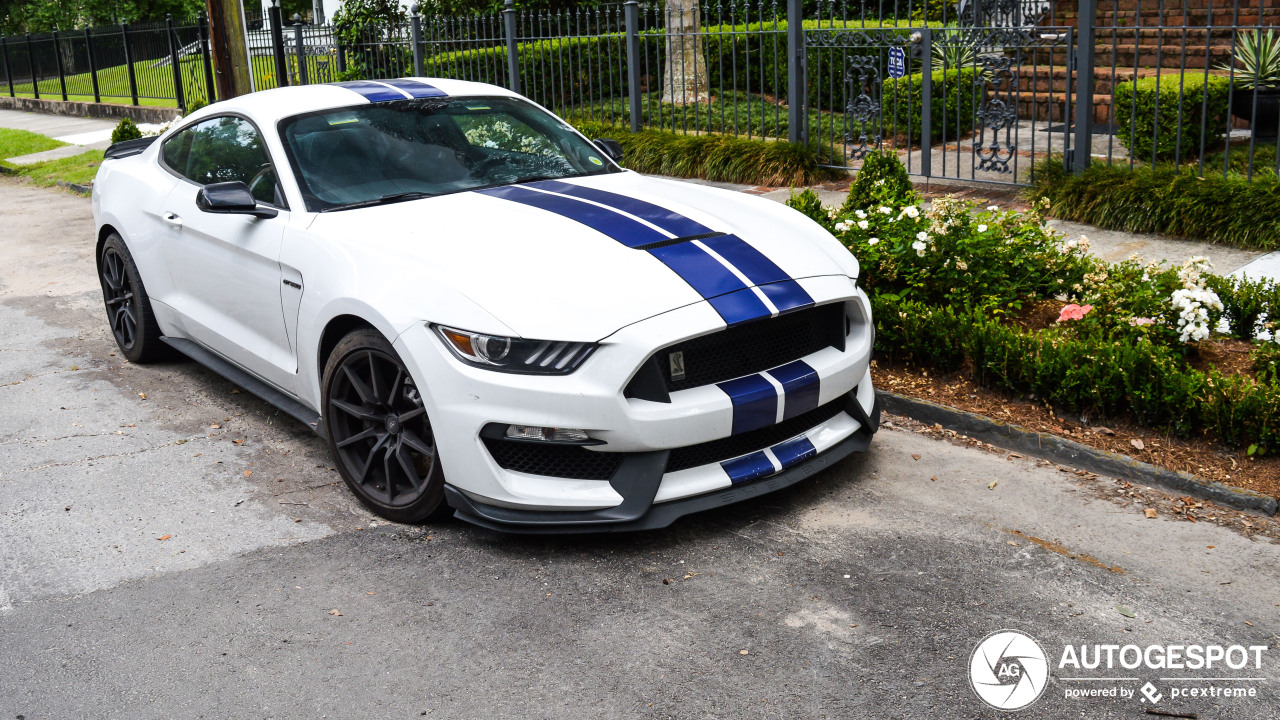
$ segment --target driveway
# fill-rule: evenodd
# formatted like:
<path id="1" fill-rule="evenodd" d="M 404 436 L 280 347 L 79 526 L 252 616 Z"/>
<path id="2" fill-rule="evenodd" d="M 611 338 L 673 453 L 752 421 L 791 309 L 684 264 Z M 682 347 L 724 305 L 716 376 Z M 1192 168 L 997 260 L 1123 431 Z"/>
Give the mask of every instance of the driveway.
<path id="1" fill-rule="evenodd" d="M 0 717 L 688 718 L 1003 718 L 969 687 L 969 656 L 981 639 L 1003 628 L 1017 629 L 1040 641 L 1051 673 L 1042 697 L 1016 716 L 1032 718 L 1138 718 L 1152 705 L 1138 689 L 1150 680 L 1158 708 L 1208 718 L 1275 718 L 1280 677 L 1280 552 L 1273 520 L 1222 511 L 1216 516 L 1233 527 L 1176 519 L 1163 509 L 1150 520 L 1122 484 L 924 433 L 898 418 L 877 435 L 872 450 L 783 493 L 685 519 L 665 531 L 613 537 L 519 539 L 451 523 L 409 527 L 378 522 L 348 495 L 318 438 L 267 406 L 190 362 L 135 368 L 114 354 L 94 274 L 91 212 L 86 198 L 0 182 L 0 544 Z M 1213 645 L 1255 647 L 1262 667 L 1190 670 L 1058 667 L 1065 646 Z M 1247 697 L 1174 698 L 1174 690 L 1241 688 Z M 1091 688 L 1127 697 L 1067 698 Z"/>

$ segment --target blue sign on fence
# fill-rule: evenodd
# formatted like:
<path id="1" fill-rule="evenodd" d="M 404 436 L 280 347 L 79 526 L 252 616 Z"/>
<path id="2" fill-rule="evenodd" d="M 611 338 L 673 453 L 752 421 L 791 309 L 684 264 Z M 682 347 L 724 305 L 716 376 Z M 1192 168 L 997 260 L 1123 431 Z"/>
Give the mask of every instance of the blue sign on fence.
<path id="1" fill-rule="evenodd" d="M 906 70 L 905 51 L 900 47 L 890 47 L 888 51 L 888 72 L 889 76 L 895 79 L 899 79 L 905 76 Z"/>

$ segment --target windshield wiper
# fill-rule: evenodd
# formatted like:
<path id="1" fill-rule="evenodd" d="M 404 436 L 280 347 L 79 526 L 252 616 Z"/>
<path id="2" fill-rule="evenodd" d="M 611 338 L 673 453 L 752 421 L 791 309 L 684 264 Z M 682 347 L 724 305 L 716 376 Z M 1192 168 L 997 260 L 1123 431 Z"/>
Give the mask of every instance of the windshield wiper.
<path id="1" fill-rule="evenodd" d="M 432 197 L 436 194 L 420 191 L 408 191 L 385 195 L 379 198 L 342 205 L 321 210 L 323 212 L 352 209 L 387 204 L 428 197 Z"/>

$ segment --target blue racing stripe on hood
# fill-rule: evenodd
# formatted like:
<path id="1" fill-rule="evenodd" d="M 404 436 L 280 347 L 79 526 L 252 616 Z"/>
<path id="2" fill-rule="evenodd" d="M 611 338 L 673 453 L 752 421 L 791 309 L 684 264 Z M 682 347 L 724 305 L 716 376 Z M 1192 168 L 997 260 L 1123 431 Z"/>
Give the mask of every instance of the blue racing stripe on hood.
<path id="1" fill-rule="evenodd" d="M 516 202 L 545 210 L 588 226 L 630 247 L 666 240 L 666 236 L 635 220 L 610 210 L 569 198 L 540 192 L 516 185 L 477 190 L 478 193 Z"/>
<path id="2" fill-rule="evenodd" d="M 534 184 L 535 187 L 558 193 L 581 198 L 612 207 L 647 221 L 677 237 L 684 237 L 711 233 L 711 229 L 676 212 L 645 201 L 611 192 L 555 180 L 549 180 Z"/>

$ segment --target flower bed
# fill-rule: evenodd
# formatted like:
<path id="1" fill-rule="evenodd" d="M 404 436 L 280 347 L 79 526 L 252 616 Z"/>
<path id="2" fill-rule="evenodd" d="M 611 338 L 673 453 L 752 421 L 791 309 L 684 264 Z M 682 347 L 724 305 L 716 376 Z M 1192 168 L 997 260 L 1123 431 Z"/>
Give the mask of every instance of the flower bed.
<path id="1" fill-rule="evenodd" d="M 895 156 L 884 154 L 869 157 L 842 208 L 826 208 L 807 190 L 788 203 L 824 226 L 856 254 L 862 265 L 860 283 L 872 298 L 877 320 L 877 353 L 887 362 L 965 374 L 978 384 L 1033 399 L 1093 421 L 1122 417 L 1179 437 L 1205 437 L 1255 456 L 1280 451 L 1280 351 L 1271 317 L 1280 318 L 1280 288 L 1272 284 L 1249 283 L 1213 275 L 1206 260 L 1198 257 L 1175 269 L 1132 259 L 1112 266 L 1089 255 L 1087 238 L 1069 239 L 1043 225 L 1044 202 L 1026 214 L 979 208 L 953 198 L 941 198 L 926 212 Z M 1232 338 L 1246 349 L 1249 361 L 1232 365 L 1207 359 L 1214 338 Z"/>

